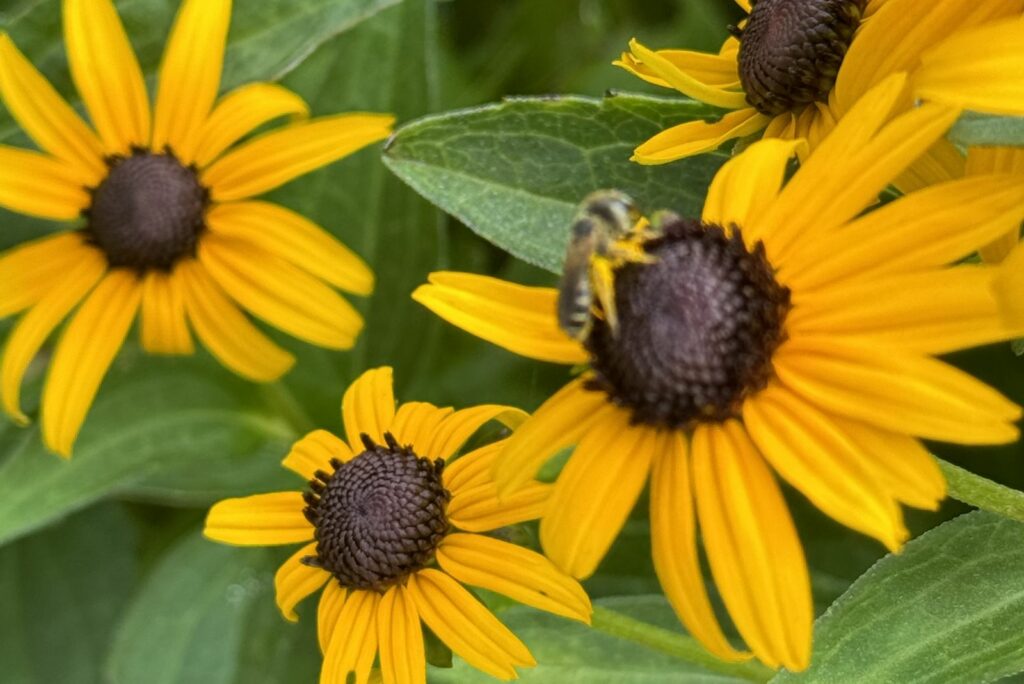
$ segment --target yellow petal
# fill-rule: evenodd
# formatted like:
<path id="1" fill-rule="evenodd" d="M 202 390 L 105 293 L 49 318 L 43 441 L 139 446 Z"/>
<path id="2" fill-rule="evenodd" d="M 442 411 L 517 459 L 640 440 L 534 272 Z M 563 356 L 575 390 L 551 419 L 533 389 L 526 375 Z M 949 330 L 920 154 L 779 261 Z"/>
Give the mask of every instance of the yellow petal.
<path id="1" fill-rule="evenodd" d="M 985 175 L 995 173 L 1012 173 L 1018 177 L 1018 188 L 1021 184 L 1019 180 L 1024 173 L 1024 148 L 1014 147 L 973 147 L 968 150 L 965 172 L 969 175 Z M 979 253 L 987 263 L 1000 263 L 1010 254 L 1021 238 L 1021 221 L 1008 220 L 1005 232 L 980 249 Z"/>
<path id="2" fill-rule="evenodd" d="M 334 472 L 331 463 L 332 458 L 344 462 L 352 459 L 353 455 L 347 444 L 331 433 L 325 430 L 315 430 L 293 444 L 292 448 L 282 462 L 283 465 L 306 480 L 313 480 L 318 470 L 327 473 Z"/>
<path id="3" fill-rule="evenodd" d="M 173 273 L 169 274 L 159 271 L 151 271 L 146 274 L 143 284 L 141 327 L 142 344 L 145 350 L 151 353 L 177 355 L 194 353 L 194 348 L 186 319 L 184 285 L 183 278 Z"/>
<path id="4" fill-rule="evenodd" d="M 493 471 L 497 458 L 504 449 L 507 440 L 500 440 L 474 450 L 448 463 L 443 472 L 443 479 L 445 487 L 454 494 L 458 489 L 473 487 L 484 484 L 493 484 Z"/>
<path id="5" fill-rule="evenodd" d="M 872 344 L 836 338 L 824 340 L 790 340 L 779 349 L 774 360 L 775 371 L 785 385 L 822 409 L 899 433 L 961 444 L 1001 444 L 1015 441 L 1020 435 L 1012 423 L 1021 417 L 1020 408 L 993 389 L 969 375 L 935 359 L 878 347 Z"/>
<path id="6" fill-rule="evenodd" d="M 22 244 L 0 255 L 0 282 L 3 286 L 0 290 L 0 318 L 19 312 L 37 303 L 59 284 L 64 274 L 83 261 L 94 262 L 98 258 L 102 259 L 100 251 L 86 245 L 82 232 L 68 232 L 42 238 Z"/>
<path id="7" fill-rule="evenodd" d="M 82 179 L 83 173 L 70 163 L 58 160 L 36 152 L 0 145 L 0 205 L 15 212 L 53 220 L 66 221 L 77 219 L 90 204 L 90 198 Z"/>
<path id="8" fill-rule="evenodd" d="M 85 102 L 93 123 L 102 140 L 107 154 L 127 154 L 133 146 L 147 146 L 150 142 L 150 112 L 148 96 L 138 61 L 111 0 L 64 0 L 63 11 L 65 41 L 71 73 L 77 89 Z"/>
<path id="9" fill-rule="evenodd" d="M 382 367 L 366 371 L 350 385 L 343 396 L 342 405 L 342 419 L 345 426 L 348 443 L 354 450 L 361 449 L 362 442 L 361 435 L 365 434 L 377 444 L 384 444 L 384 432 L 388 431 L 395 418 L 395 401 L 393 391 L 393 370 L 389 367 Z"/>
<path id="10" fill-rule="evenodd" d="M 1002 311 L 1011 325 L 1019 325 L 1024 323 L 1024 241 L 1004 260 L 1000 268 L 1000 272 L 994 284 L 996 295 Z"/>
<path id="11" fill-rule="evenodd" d="M 1024 336 L 1024 325 L 1012 326 L 1002 316 L 993 290 L 995 278 L 999 272 L 996 267 L 967 265 L 945 270 L 879 278 L 851 280 L 794 298 L 795 307 L 786 323 L 793 334 L 810 336 L 837 335 L 868 338 L 902 350 L 931 354 L 939 354 Z"/>
<path id="12" fill-rule="evenodd" d="M 647 427 L 630 425 L 630 413 L 623 409 L 610 406 L 599 413 L 581 440 L 559 476 L 541 522 L 540 537 L 545 552 L 559 568 L 576 578 L 586 578 L 593 574 L 625 523 L 646 482 L 652 458 L 660 440 L 658 433 Z"/>
<path id="13" fill-rule="evenodd" d="M 965 159 L 962 153 L 948 140 L 942 139 L 935 143 L 916 161 L 895 179 L 893 183 L 902 193 L 907 194 L 940 183 L 956 180 L 963 177 L 965 172 Z"/>
<path id="14" fill-rule="evenodd" d="M 741 109 L 747 107 L 746 96 L 742 91 L 733 90 L 738 84 L 737 65 L 735 61 L 715 55 L 704 55 L 682 51 L 652 51 L 634 39 L 629 44 L 634 62 L 643 66 L 636 71 L 647 74 L 668 86 L 696 100 L 726 109 Z M 709 76 L 719 83 L 725 83 L 721 86 L 708 81 Z"/>
<path id="15" fill-rule="evenodd" d="M 525 645 L 499 621 L 476 599 L 452 579 L 438 570 L 425 569 L 410 577 L 407 588 L 422 619 L 438 637 L 458 655 L 479 670 L 503 680 L 509 680 L 517 677 L 515 666 L 533 666 L 535 662 Z"/>
<path id="16" fill-rule="evenodd" d="M 302 493 L 297 491 L 262 494 L 220 501 L 211 508 L 207 516 L 203 534 L 210 539 L 229 544 L 243 546 L 268 546 L 310 542 L 314 536 L 314 529 L 303 513 L 306 506 Z"/>
<path id="17" fill-rule="evenodd" d="M 451 408 L 440 408 L 426 402 L 407 402 L 399 406 L 397 412 L 389 430 L 398 442 L 403 445 L 410 445 L 418 449 L 424 449 L 429 446 L 436 431 L 443 421 L 455 411 Z M 421 455 L 429 453 L 425 451 L 420 451 Z"/>
<path id="18" fill-rule="evenodd" d="M 6 34 L 0 32 L 0 93 L 8 110 L 22 128 L 42 149 L 73 167 L 83 185 L 96 186 L 107 170 L 103 160 L 103 149 L 97 137 L 44 77 L 17 48 Z"/>
<path id="19" fill-rule="evenodd" d="M 219 89 L 225 46 L 231 13 L 232 0 L 184 0 L 180 7 L 165 49 L 159 75 L 159 83 L 154 114 L 152 148 L 160 151 L 169 146 L 184 165 L 194 163 L 203 125 L 213 105 Z"/>
<path id="20" fill-rule="evenodd" d="M 698 557 L 695 517 L 687 441 L 679 432 L 668 432 L 662 438 L 662 446 L 654 456 L 651 483 L 650 515 L 652 552 L 656 572 L 666 596 L 688 631 L 718 658 L 733 662 L 746 659 L 750 656 L 733 648 L 722 632 L 708 597 Z"/>
<path id="21" fill-rule="evenodd" d="M 482 405 L 471 408 L 457 411 L 443 419 L 434 432 L 428 445 L 422 446 L 421 456 L 448 459 L 456 453 L 470 437 L 474 435 L 483 425 L 493 420 L 512 428 L 522 424 L 529 416 L 523 411 L 514 407 L 499 405 Z"/>
<path id="22" fill-rule="evenodd" d="M 299 619 L 294 607 L 305 598 L 322 587 L 331 577 L 330 573 L 320 568 L 309 566 L 302 562 L 304 558 L 316 556 L 316 542 L 303 547 L 284 562 L 275 574 L 274 583 L 277 604 L 284 618 L 294 623 Z"/>
<path id="23" fill-rule="evenodd" d="M 652 137 L 635 149 L 632 160 L 644 165 L 654 165 L 667 163 L 680 159 L 716 150 L 727 141 L 751 135 L 765 128 L 771 119 L 752 108 L 744 108 L 728 113 L 717 122 L 691 121 L 670 128 Z"/>
<path id="24" fill-rule="evenodd" d="M 813 612 L 809 577 L 801 545 L 781 492 L 770 471 L 738 423 L 733 421 L 723 426 L 708 426 L 697 429 L 693 439 L 693 471 L 698 513 L 711 570 L 733 622 L 756 656 L 771 667 L 783 666 L 792 671 L 805 670 L 810 659 Z"/>
<path id="25" fill-rule="evenodd" d="M 189 320 L 203 344 L 221 363 L 238 374 L 255 381 L 274 381 L 289 370 L 294 363 L 294 357 L 276 344 L 256 328 L 235 304 L 229 300 L 220 287 L 197 261 L 187 260 L 178 264 L 177 274 L 182 278 L 186 310 Z"/>
<path id="26" fill-rule="evenodd" d="M 453 495 L 446 512 L 449 522 L 457 528 L 471 532 L 486 532 L 540 518 L 544 512 L 553 487 L 548 484 L 533 481 L 512 493 L 499 497 L 497 486 L 490 482 L 465 486 L 455 491 L 451 490 Z"/>
<path id="27" fill-rule="evenodd" d="M 349 674 L 353 675 L 355 684 L 365 684 L 369 681 L 370 671 L 377 651 L 378 639 L 377 613 L 380 596 L 374 591 L 353 591 L 347 597 L 339 613 L 337 623 L 326 651 L 320 677 L 320 684 L 337 684 L 350 681 Z"/>
<path id="28" fill-rule="evenodd" d="M 406 588 L 402 586 L 391 587 L 381 598 L 378 607 L 378 639 L 380 651 L 380 666 L 384 684 L 426 684 L 426 661 L 422 630 L 414 602 Z"/>
<path id="29" fill-rule="evenodd" d="M 481 338 L 515 353 L 531 358 L 558 363 L 575 364 L 585 362 L 588 357 L 581 344 L 570 338 L 558 327 L 556 314 L 557 290 L 552 288 L 528 287 L 485 276 L 452 272 L 436 272 L 429 275 L 430 285 L 421 286 L 412 294 L 413 298 L 447 321 Z"/>
<path id="30" fill-rule="evenodd" d="M 394 117 L 380 114 L 344 114 L 312 120 L 262 135 L 227 154 L 203 172 L 203 184 L 211 188 L 213 199 L 220 202 L 247 198 L 260 194 L 348 155 L 370 144 L 384 139 L 390 135 Z"/>
<path id="31" fill-rule="evenodd" d="M 138 309 L 141 298 L 141 285 L 135 273 L 124 270 L 116 270 L 109 273 L 95 288 L 75 315 L 62 335 L 51 363 L 42 398 L 42 424 L 44 440 L 49 448 L 62 456 L 70 457 L 74 442 L 103 378 L 123 343 Z"/>
<path id="32" fill-rule="evenodd" d="M 1007 77 L 1020 72 L 1024 59 L 1024 25 L 1019 15 L 1013 18 L 954 33 L 951 37 L 922 56 L 920 69 L 914 74 L 913 85 L 915 96 L 922 99 L 945 103 L 955 107 L 988 113 L 1015 116 L 1024 116 L 1024 82 L 1019 78 Z"/>
<path id="33" fill-rule="evenodd" d="M 844 279 L 863 276 L 898 275 L 952 263 L 970 254 L 1002 233 L 1006 226 L 1024 220 L 1024 185 L 1017 176 L 1001 175 L 969 178 L 928 188 L 900 198 L 857 219 L 841 230 L 804 243 L 794 249 L 794 260 L 802 264 L 800 269 L 786 269 L 781 275 L 793 290 L 810 292 Z"/>
<path id="34" fill-rule="evenodd" d="M 522 604 L 589 624 L 592 610 L 589 598 L 579 583 L 562 573 L 547 559 L 535 552 L 498 539 L 476 534 L 452 533 L 443 540 L 437 552 L 437 561 L 442 569 L 462 583 L 500 593 Z"/>
<path id="35" fill-rule="evenodd" d="M 494 475 L 495 481 L 503 497 L 530 482 L 542 465 L 559 451 L 576 443 L 579 439 L 610 405 L 604 393 L 584 389 L 586 378 L 580 378 L 568 384 L 547 400 L 506 442 L 506 446 L 495 466 Z"/>
<path id="36" fill-rule="evenodd" d="M 317 630 L 319 646 L 322 654 L 326 653 L 335 629 L 348 593 L 338 582 L 328 582 L 323 591 L 318 605 L 317 620 Z"/>
<path id="37" fill-rule="evenodd" d="M 231 297 L 258 318 L 300 339 L 329 349 L 350 349 L 363 326 L 362 318 L 349 303 L 323 282 L 300 268 L 268 252 L 237 240 L 230 240 L 212 233 L 205 236 L 199 246 L 199 260 L 212 277 Z"/>
<path id="38" fill-rule="evenodd" d="M 283 116 L 303 117 L 309 114 L 308 106 L 302 98 L 280 85 L 267 83 L 254 83 L 239 87 L 224 97 L 214 108 L 202 126 L 195 158 L 196 164 L 203 169 L 223 152 L 246 135 L 267 122 Z"/>
<path id="39" fill-rule="evenodd" d="M 787 167 L 800 148 L 807 146 L 803 140 L 764 140 L 755 143 L 725 164 L 717 173 L 708 190 L 702 217 L 705 222 L 727 227 L 734 225 L 742 227 L 750 224 L 749 218 L 759 216 L 779 193 Z M 745 239 L 751 243 L 758 238 L 753 235 L 749 236 L 744 232 Z"/>
<path id="40" fill-rule="evenodd" d="M 734 89 L 740 87 L 735 54 L 729 55 L 713 54 L 683 50 L 660 50 L 655 53 L 664 59 L 676 69 L 685 73 L 707 86 L 723 89 Z M 622 68 L 649 83 L 662 87 L 671 88 L 670 84 L 653 70 L 638 59 L 630 52 L 625 52 L 612 64 Z"/>
<path id="41" fill-rule="evenodd" d="M 229 203 L 216 206 L 206 215 L 207 224 L 212 231 L 225 237 L 247 243 L 263 251 L 274 254 L 338 288 L 360 295 L 370 295 L 374 285 L 374 275 L 366 263 L 325 230 L 298 214 L 275 204 L 255 201 Z"/>
<path id="42" fill-rule="evenodd" d="M 2 397 L 4 410 L 16 421 L 24 424 L 29 420 L 20 410 L 20 387 L 25 372 L 43 344 L 53 331 L 91 290 L 102 277 L 107 268 L 105 260 L 94 250 L 83 250 L 81 252 L 81 261 L 65 270 L 46 295 L 41 298 L 18 322 L 10 334 L 3 355 L 0 377 L 2 381 Z"/>
<path id="43" fill-rule="evenodd" d="M 891 551 L 896 552 L 906 540 L 909 534 L 904 526 L 901 512 L 888 491 L 875 477 L 875 470 L 868 465 L 872 457 L 851 440 L 824 414 L 785 390 L 770 388 L 745 404 L 743 414 L 749 434 L 761 453 L 777 472 L 825 513 L 846 526 L 878 539 Z M 883 458 L 892 458 L 888 455 L 877 455 Z"/>

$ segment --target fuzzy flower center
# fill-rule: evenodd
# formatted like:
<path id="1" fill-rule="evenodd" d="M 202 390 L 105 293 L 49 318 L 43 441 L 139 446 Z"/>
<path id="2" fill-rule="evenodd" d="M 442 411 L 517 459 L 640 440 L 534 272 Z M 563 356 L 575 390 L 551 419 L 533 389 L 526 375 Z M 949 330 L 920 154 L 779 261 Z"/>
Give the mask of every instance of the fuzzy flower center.
<path id="1" fill-rule="evenodd" d="M 105 254 L 111 266 L 144 270 L 155 269 L 168 270 L 182 257 L 194 255 L 199 235 L 204 228 L 204 213 L 209 201 L 208 191 L 200 184 L 195 168 L 185 167 L 172 153 L 157 154 L 139 148 L 129 156 L 109 157 L 110 173 L 92 193 L 92 204 L 85 213 L 89 237 Z"/>
<path id="2" fill-rule="evenodd" d="M 867 0 L 756 0 L 745 28 L 740 32 L 739 75 L 749 104 L 763 114 L 771 116 L 794 110 L 817 101 L 826 102 L 865 8 Z"/>
<path id="3" fill-rule="evenodd" d="M 363 434 L 362 439 L 366 450 L 348 462 L 332 461 L 334 473 L 317 472 L 310 485 L 312 491 L 306 494 L 305 516 L 315 526 L 316 556 L 304 558 L 304 563 L 330 571 L 345 588 L 384 591 L 430 563 L 449 526 L 445 512 L 450 495 L 443 486 L 441 476 L 445 461 L 420 458 L 411 448 L 400 446 L 391 434 L 385 434 L 386 445 L 379 445 Z"/>
<path id="4" fill-rule="evenodd" d="M 784 338 L 783 322 L 790 305 L 789 291 L 777 283 L 760 242 L 752 253 L 746 249 L 738 227 L 728 233 L 720 227 L 672 216 L 664 222 L 664 236 L 647 242 L 644 249 L 656 259 L 651 263 L 629 263 L 615 274 L 615 294 L 619 325 L 616 335 L 598 318 L 586 343 L 595 375 L 587 387 L 606 392 L 614 403 L 630 409 L 635 423 L 686 429 L 700 422 L 719 422 L 736 415 L 745 397 L 764 388 L 772 374 L 772 356 Z"/>

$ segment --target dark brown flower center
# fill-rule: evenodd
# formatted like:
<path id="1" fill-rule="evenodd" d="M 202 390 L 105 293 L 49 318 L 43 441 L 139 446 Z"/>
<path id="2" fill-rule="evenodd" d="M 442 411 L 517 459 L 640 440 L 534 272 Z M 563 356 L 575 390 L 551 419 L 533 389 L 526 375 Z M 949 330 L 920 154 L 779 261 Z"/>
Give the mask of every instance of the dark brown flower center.
<path id="1" fill-rule="evenodd" d="M 85 212 L 89 237 L 105 254 L 111 266 L 134 268 L 140 270 L 158 269 L 169 270 L 180 257 L 194 255 L 199 236 L 204 228 L 204 213 L 209 201 L 209 193 L 200 183 L 195 169 L 182 165 L 172 153 L 155 154 L 140 148 L 127 157 L 120 156 L 108 158 L 110 173 L 93 192 L 91 207 Z"/>
<path id="2" fill-rule="evenodd" d="M 363 434 L 362 439 L 366 450 L 348 462 L 332 461 L 333 473 L 317 472 L 306 496 L 305 516 L 315 526 L 316 556 L 305 558 L 304 563 L 330 571 L 345 588 L 383 591 L 429 564 L 448 529 L 446 510 L 450 495 L 443 486 L 441 476 L 445 461 L 421 458 L 408 447 L 401 447 L 390 434 L 385 434 L 386 445 L 379 445 Z"/>
<path id="3" fill-rule="evenodd" d="M 867 0 L 756 0 L 746 26 L 740 33 L 739 74 L 749 104 L 763 114 L 773 116 L 819 101 L 826 102 L 865 8 Z"/>
<path id="4" fill-rule="evenodd" d="M 587 387 L 606 392 L 614 403 L 630 409 L 635 423 L 688 429 L 699 422 L 719 422 L 736 415 L 744 398 L 765 387 L 772 373 L 772 356 L 784 338 L 783 323 L 790 304 L 789 290 L 776 282 L 761 243 L 751 253 L 745 246 L 738 227 L 728 233 L 720 227 L 672 216 L 664 221 L 664 235 L 646 243 L 645 250 L 656 259 L 651 263 L 630 263 L 616 271 L 615 292 L 619 328 L 616 334 L 598 317 L 586 342 L 594 375 Z"/>

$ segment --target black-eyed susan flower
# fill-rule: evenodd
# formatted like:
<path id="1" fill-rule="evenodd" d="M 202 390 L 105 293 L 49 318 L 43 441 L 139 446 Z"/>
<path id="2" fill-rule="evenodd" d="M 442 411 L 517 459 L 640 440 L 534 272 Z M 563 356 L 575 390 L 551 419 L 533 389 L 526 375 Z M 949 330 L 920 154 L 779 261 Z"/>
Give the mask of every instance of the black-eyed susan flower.
<path id="1" fill-rule="evenodd" d="M 734 624 L 754 655 L 770 666 L 802 670 L 809 661 L 813 612 L 804 554 L 776 477 L 781 476 L 829 516 L 897 551 L 907 537 L 900 504 L 933 510 L 945 495 L 944 478 L 919 438 L 970 444 L 1006 443 L 1017 439 L 1020 408 L 994 390 L 933 356 L 1013 336 L 1024 326 L 1004 321 L 992 292 L 995 266 L 949 266 L 1024 218 L 1024 184 L 1012 176 L 978 176 L 923 189 L 865 213 L 882 189 L 944 134 L 959 112 L 933 103 L 887 120 L 906 94 L 906 75 L 897 73 L 869 92 L 783 187 L 783 177 L 800 141 L 762 140 L 724 165 L 710 187 L 700 219 L 661 215 L 662 235 L 645 239 L 648 262 L 624 264 L 613 275 L 619 331 L 613 333 L 598 310 L 583 344 L 570 339 L 557 327 L 555 289 L 522 286 L 471 274 L 437 273 L 413 297 L 455 325 L 517 353 L 546 361 L 587 366 L 584 372 L 545 402 L 509 439 L 497 461 L 495 474 L 500 493 L 514 493 L 555 453 L 575 444 L 541 520 L 541 545 L 555 564 L 579 579 L 593 574 L 649 480 L 652 547 L 656 573 L 677 614 L 695 637 L 724 660 L 746 657 L 726 639 L 711 608 L 698 559 L 698 526 L 713 577 Z"/>
<path id="2" fill-rule="evenodd" d="M 616 64 L 648 82 L 674 89 L 694 99 L 731 111 L 715 122 L 693 121 L 665 130 L 636 148 L 634 160 L 646 164 L 664 163 L 715 149 L 727 141 L 761 132 L 768 138 L 806 139 L 812 150 L 865 92 L 892 73 L 917 70 L 913 94 L 984 111 L 1024 114 L 1024 98 L 1016 84 L 1007 86 L 1007 74 L 1019 73 L 1024 64 L 1024 46 L 1019 25 L 1004 20 L 1022 15 L 1023 0 L 949 0 L 942 2 L 900 0 L 736 0 L 749 15 L 716 55 L 678 49 L 653 51 L 634 40 Z M 960 177 L 964 161 L 951 145 L 940 142 L 901 179 L 901 186 L 912 190 L 926 183 Z"/>
<path id="3" fill-rule="evenodd" d="M 583 589 L 538 553 L 482 533 L 540 517 L 551 486 L 528 480 L 515 494 L 499 502 L 492 474 L 494 459 L 508 441 L 503 439 L 451 460 L 467 440 L 484 424 L 495 419 L 509 426 L 520 425 L 527 415 L 508 406 L 487 405 L 456 411 L 423 403 L 406 403 L 395 409 L 390 368 L 365 372 L 347 391 L 341 404 L 347 442 L 321 429 L 297 442 L 282 463 L 308 482 L 308 490 L 260 495 L 220 502 L 209 513 L 204 534 L 213 540 L 239 545 L 305 544 L 276 573 L 277 602 L 285 618 L 296 621 L 295 605 L 323 587 L 318 610 L 318 634 L 325 659 L 320 680 L 325 684 L 343 683 L 350 672 L 365 683 L 377 654 L 384 683 L 425 682 L 425 660 L 421 621 L 469 664 L 500 679 L 515 679 L 516 668 L 535 664 L 529 650 L 459 582 L 504 594 L 521 603 L 589 623 L 591 606 Z"/>
<path id="4" fill-rule="evenodd" d="M 8 35 L 0 33 L 0 93 L 7 108 L 42 152 L 0 146 L 0 204 L 13 211 L 72 224 L 68 231 L 18 247 L 0 256 L 0 317 L 26 311 L 10 334 L 2 360 L 0 396 L 5 411 L 20 423 L 28 420 L 20 408 L 19 389 L 27 366 L 56 327 L 70 316 L 51 363 L 42 401 L 43 436 L 48 447 L 67 457 L 102 379 L 140 311 L 142 346 L 151 353 L 186 354 L 193 352 L 191 329 L 223 364 L 251 380 L 274 380 L 291 367 L 294 358 L 258 330 L 238 307 L 303 340 L 337 350 L 351 347 L 363 324 L 360 316 L 333 288 L 366 295 L 373 289 L 373 274 L 357 256 L 309 220 L 280 206 L 249 199 L 387 136 L 394 119 L 381 114 L 349 114 L 302 121 L 234 145 L 260 126 L 283 115 L 306 116 L 308 108 L 298 96 L 275 84 L 243 85 L 217 101 L 231 0 L 184 0 L 164 54 L 152 115 L 141 69 L 111 0 L 64 0 L 63 21 L 71 74 L 93 124 L 90 128 L 21 53 Z"/>

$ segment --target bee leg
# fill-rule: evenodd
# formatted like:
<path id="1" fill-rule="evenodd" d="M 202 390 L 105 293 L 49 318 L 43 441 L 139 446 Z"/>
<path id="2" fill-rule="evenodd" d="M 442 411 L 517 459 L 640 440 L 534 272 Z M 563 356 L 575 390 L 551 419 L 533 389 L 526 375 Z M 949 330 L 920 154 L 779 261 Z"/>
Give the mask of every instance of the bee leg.
<path id="1" fill-rule="evenodd" d="M 617 335 L 618 329 L 618 323 L 614 292 L 614 273 L 611 262 L 605 259 L 594 259 L 591 268 L 591 276 L 594 286 L 595 294 L 601 305 L 605 320 L 612 331 L 613 335 Z"/>

